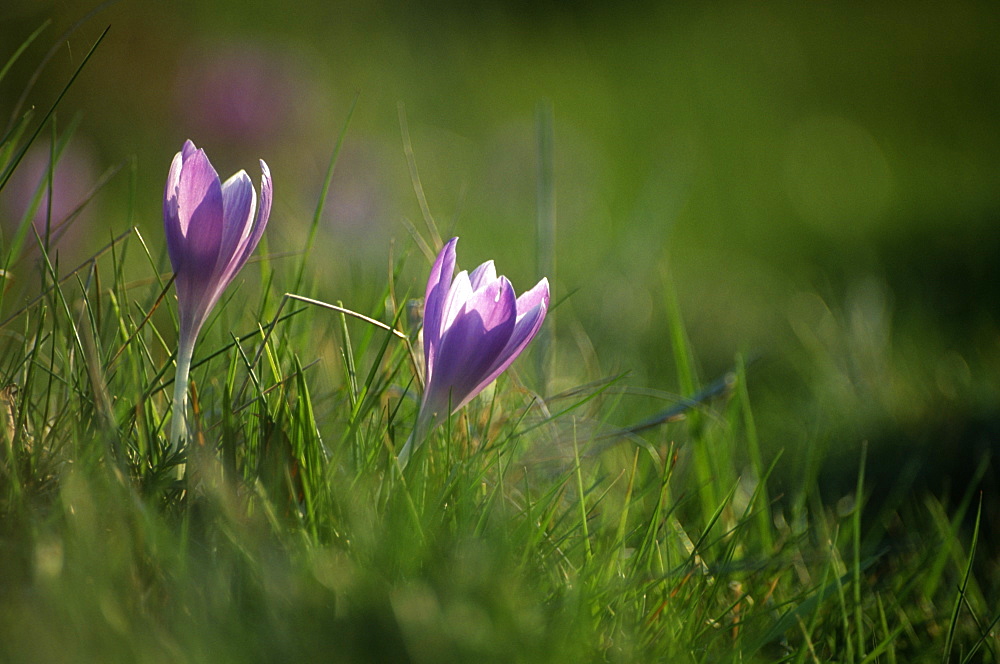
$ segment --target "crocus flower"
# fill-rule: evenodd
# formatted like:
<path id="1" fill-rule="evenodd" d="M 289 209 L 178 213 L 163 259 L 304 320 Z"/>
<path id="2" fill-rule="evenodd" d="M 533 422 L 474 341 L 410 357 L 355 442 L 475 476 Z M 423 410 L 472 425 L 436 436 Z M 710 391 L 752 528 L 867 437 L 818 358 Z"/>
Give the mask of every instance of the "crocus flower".
<path id="1" fill-rule="evenodd" d="M 186 415 L 188 375 L 196 338 L 209 313 L 257 245 L 266 226 L 272 202 L 272 186 L 270 172 L 265 162 L 261 160 L 262 176 L 259 208 L 256 192 L 247 173 L 241 169 L 223 184 L 204 151 L 188 140 L 174 158 L 169 171 L 164 198 L 164 220 L 169 256 L 176 276 L 175 283 L 178 301 L 179 323 L 177 369 L 174 393 L 174 412 L 171 440 L 174 449 L 180 448 L 187 434 Z"/>
<path id="2" fill-rule="evenodd" d="M 465 405 L 509 367 L 540 329 L 546 315 L 550 297 L 548 280 L 544 278 L 518 298 L 506 276 L 498 276 L 493 260 L 484 263 L 470 273 L 463 270 L 454 276 L 457 238 L 452 238 L 443 248 L 432 267 L 425 295 L 423 329 L 425 388 L 416 427 L 401 451 L 399 461 L 403 466 L 422 437 L 447 416 Z"/>

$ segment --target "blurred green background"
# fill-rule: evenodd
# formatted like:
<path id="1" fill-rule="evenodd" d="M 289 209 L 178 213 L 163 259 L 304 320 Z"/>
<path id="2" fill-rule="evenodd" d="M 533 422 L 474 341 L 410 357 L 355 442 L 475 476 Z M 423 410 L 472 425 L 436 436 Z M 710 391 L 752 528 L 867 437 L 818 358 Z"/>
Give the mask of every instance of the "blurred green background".
<path id="1" fill-rule="evenodd" d="M 875 475 L 893 479 L 912 458 L 914 472 L 960 476 L 995 445 L 1000 419 L 1000 268 L 1000 39 L 1000 5 L 994 2 L 816 3 L 778 2 L 647 3 L 613 8 L 606 2 L 304 2 L 115 2 L 87 20 L 65 40 L 59 36 L 94 7 L 94 2 L 6 0 L 0 19 L 0 59 L 5 60 L 47 18 L 53 22 L 0 84 L 0 120 L 6 123 L 46 50 L 56 50 L 21 107 L 47 108 L 105 26 L 108 35 L 58 109 L 59 128 L 78 118 L 65 181 L 87 190 L 106 170 L 135 157 L 134 221 L 155 244 L 161 222 L 162 186 L 171 157 L 187 137 L 206 149 L 223 177 L 243 167 L 257 179 L 256 158 L 265 158 L 273 172 L 276 196 L 266 242 L 274 256 L 301 250 L 333 147 L 356 96 L 358 101 L 334 176 L 314 260 L 316 295 L 364 310 L 385 284 L 390 253 L 412 247 L 402 218 L 422 226 L 401 140 L 398 104 L 403 103 L 424 188 L 441 232 L 460 235 L 463 267 L 493 258 L 520 291 L 534 283 L 538 169 L 537 108 L 552 105 L 558 226 L 555 286 L 557 351 L 555 390 L 627 369 L 630 385 L 676 392 L 664 292 L 675 288 L 705 382 L 731 369 L 738 352 L 761 358 L 751 368 L 750 387 L 765 448 L 786 453 L 781 472 L 791 479 L 828 449 L 854 472 L 860 442 L 873 441 Z M 67 266 L 129 225 L 128 166 L 102 189 L 60 248 Z M 664 406 L 636 395 L 623 402 L 622 425 Z M 17 210 L 15 181 L 0 196 L 0 224 L 6 237 Z M 415 251 L 408 265 L 418 297 L 427 266 Z"/>

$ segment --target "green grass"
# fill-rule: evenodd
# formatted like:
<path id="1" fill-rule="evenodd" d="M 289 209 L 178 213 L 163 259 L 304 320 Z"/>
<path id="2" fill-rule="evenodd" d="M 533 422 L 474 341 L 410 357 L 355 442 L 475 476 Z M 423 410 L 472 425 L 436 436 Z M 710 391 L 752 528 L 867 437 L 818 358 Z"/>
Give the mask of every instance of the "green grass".
<path id="1" fill-rule="evenodd" d="M 6 389 L 0 465 L 0 662 L 222 662 L 329 661 L 356 662 L 999 662 L 996 555 L 982 547 L 982 500 L 970 489 L 951 502 L 930 493 L 904 493 L 873 506 L 867 448 L 854 459 L 854 489 L 835 504 L 825 504 L 818 485 L 821 462 L 811 463 L 791 494 L 771 483 L 784 458 L 764 452 L 754 414 L 753 364 L 734 356 L 729 375 L 702 377 L 671 276 L 664 276 L 664 303 L 678 394 L 655 392 L 621 374 L 588 376 L 588 383 L 553 393 L 557 333 L 533 366 L 527 359 L 434 433 L 402 472 L 394 459 L 415 421 L 420 386 L 417 327 L 407 316 L 407 301 L 422 291 L 427 265 L 416 245 L 434 245 L 436 232 L 407 141 L 412 176 L 431 235 L 403 248 L 383 282 L 344 306 L 404 332 L 403 337 L 347 314 L 286 296 L 285 283 L 299 296 L 311 296 L 312 245 L 323 199 L 301 255 L 274 261 L 264 247 L 227 292 L 201 334 L 191 375 L 193 441 L 184 455 L 172 454 L 167 438 L 177 319 L 163 238 L 132 227 L 78 267 L 62 266 L 48 235 L 33 231 L 28 213 L 0 255 L 9 284 L 0 303 L 0 374 Z M 4 184 L 35 137 L 50 129 L 54 158 L 74 127 L 59 132 L 52 115 L 17 123 L 0 148 Z M 552 173 L 540 169 L 537 263 L 557 264 Z M 638 424 L 628 421 L 627 398 L 640 394 L 662 402 L 663 413 Z M 550 150 L 552 113 L 539 106 L 539 152 Z M 572 326 L 571 314 L 558 304 L 549 324 Z M 343 134 L 326 174 L 330 179 Z"/>

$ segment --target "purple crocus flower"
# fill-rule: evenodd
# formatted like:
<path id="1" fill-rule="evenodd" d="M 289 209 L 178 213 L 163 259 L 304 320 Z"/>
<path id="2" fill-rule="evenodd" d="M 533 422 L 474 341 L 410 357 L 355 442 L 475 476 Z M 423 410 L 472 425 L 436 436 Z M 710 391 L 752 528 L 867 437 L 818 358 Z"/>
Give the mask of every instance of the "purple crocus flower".
<path id="1" fill-rule="evenodd" d="M 399 461 L 404 466 L 420 439 L 445 417 L 464 406 L 509 367 L 540 329 L 546 315 L 550 297 L 548 280 L 544 278 L 530 290 L 517 297 L 509 280 L 504 276 L 498 276 L 493 260 L 487 261 L 469 273 L 463 270 L 454 276 L 457 238 L 452 238 L 443 248 L 432 267 L 425 296 L 423 331 L 425 373 L 425 388 L 417 424 L 413 434 L 401 450 Z"/>
<path id="2" fill-rule="evenodd" d="M 164 198 L 164 221 L 169 256 L 176 276 L 175 283 L 178 301 L 179 324 L 177 368 L 174 395 L 174 413 L 171 440 L 175 449 L 179 448 L 187 434 L 186 423 L 187 382 L 195 341 L 209 313 L 257 245 L 267 224 L 272 198 L 272 184 L 269 169 L 264 161 L 260 161 L 262 172 L 260 203 L 258 208 L 256 192 L 247 173 L 242 169 L 223 183 L 204 152 L 188 140 L 174 158 L 169 171 Z"/>

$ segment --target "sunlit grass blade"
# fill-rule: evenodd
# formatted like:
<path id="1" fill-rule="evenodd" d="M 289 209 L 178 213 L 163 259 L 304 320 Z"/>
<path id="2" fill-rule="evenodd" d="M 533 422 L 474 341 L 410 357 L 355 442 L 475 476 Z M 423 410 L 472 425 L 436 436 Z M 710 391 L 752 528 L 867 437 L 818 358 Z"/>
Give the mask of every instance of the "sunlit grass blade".
<path id="1" fill-rule="evenodd" d="M 51 247 L 50 236 L 52 220 L 52 199 L 51 190 L 54 184 L 54 172 L 69 141 L 79 124 L 79 115 L 61 135 L 57 132 L 55 118 L 52 119 L 48 156 L 46 160 L 46 168 L 18 223 L 12 238 L 4 248 L 6 253 L 4 259 L 7 271 L 16 265 L 29 250 L 22 252 L 32 230 L 38 231 L 35 220 L 40 215 L 44 217 L 44 226 L 41 230 L 42 243 L 47 250 Z M 47 202 L 47 207 L 44 211 L 39 209 L 43 200 Z"/>
<path id="2" fill-rule="evenodd" d="M 0 190 L 2 190 L 32 144 L 54 113 L 56 108 L 84 68 L 110 29 L 109 25 L 101 34 L 87 53 L 56 99 L 39 122 L 38 126 L 29 137 L 13 159 L 0 174 Z"/>
<path id="3" fill-rule="evenodd" d="M 74 33 L 84 25 L 92 18 L 106 8 L 119 1 L 117 0 L 107 0 L 103 3 L 96 6 L 72 24 L 56 39 L 48 50 L 39 60 L 34 71 L 22 89 L 21 95 L 12 108 L 11 124 L 20 113 L 20 109 L 24 106 L 31 91 L 40 78 L 49 61 L 54 57 Z"/>
<path id="4" fill-rule="evenodd" d="M 45 19 L 42 23 L 33 33 L 31 33 L 11 55 L 3 67 L 0 71 L 0 82 L 4 79 L 10 69 L 35 39 L 52 23 L 52 19 Z"/>
<path id="5" fill-rule="evenodd" d="M 400 101 L 397 108 L 404 153 L 407 163 L 413 190 L 418 202 L 424 222 L 430 237 L 432 244 L 431 250 L 427 256 L 428 260 L 432 262 L 439 248 L 444 244 L 429 207 L 417 166 L 415 154 L 413 149 L 405 107 Z"/>
<path id="6" fill-rule="evenodd" d="M 975 518 L 973 532 L 961 583 L 957 589 L 946 634 L 942 658 L 942 662 L 946 664 L 950 661 L 961 610 L 967 599 L 967 595 L 972 577 L 973 563 L 975 556 L 979 537 L 982 512 L 982 496 L 980 496 Z"/>
<path id="7" fill-rule="evenodd" d="M 866 654 L 866 645 L 867 637 L 864 630 L 864 618 L 861 597 L 862 588 L 861 565 L 862 513 L 865 503 L 865 477 L 867 457 L 867 443 L 863 443 L 862 447 L 857 480 L 854 493 L 854 502 L 851 519 L 852 562 L 853 584 L 854 623 L 857 652 L 857 656 L 864 658 Z"/>
<path id="8" fill-rule="evenodd" d="M 334 172 L 335 167 L 360 96 L 360 92 L 355 94 L 329 161 L 321 190 L 309 229 L 304 249 L 298 264 L 296 275 L 291 290 L 296 293 L 301 290 L 306 267 L 309 261 L 315 239 L 323 214 Z"/>

